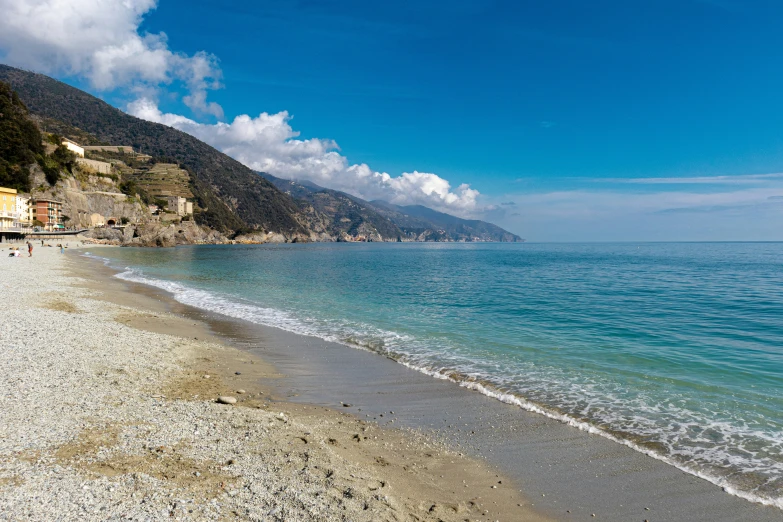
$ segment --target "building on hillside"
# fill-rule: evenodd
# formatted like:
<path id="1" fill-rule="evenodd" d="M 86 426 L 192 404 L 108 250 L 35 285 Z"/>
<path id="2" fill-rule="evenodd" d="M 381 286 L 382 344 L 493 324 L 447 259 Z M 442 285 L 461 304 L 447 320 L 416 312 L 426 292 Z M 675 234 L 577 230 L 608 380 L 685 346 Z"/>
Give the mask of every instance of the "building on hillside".
<path id="1" fill-rule="evenodd" d="M 18 220 L 16 213 L 16 201 L 17 193 L 16 189 L 0 187 L 0 229 L 7 229 L 14 228 L 14 222 Z"/>
<path id="2" fill-rule="evenodd" d="M 166 198 L 167 200 L 167 210 L 181 216 L 189 215 L 193 213 L 193 202 L 188 202 L 185 198 L 178 196 L 170 196 Z"/>
<path id="3" fill-rule="evenodd" d="M 64 228 L 62 216 L 62 211 L 63 203 L 52 199 L 41 198 L 34 200 L 32 204 L 33 214 L 33 219 L 37 220 L 43 223 L 44 227 L 49 230 Z"/>
<path id="4" fill-rule="evenodd" d="M 74 142 L 66 138 L 62 138 L 62 143 L 68 150 L 73 152 L 77 155 L 83 158 L 85 154 L 85 149 Z"/>

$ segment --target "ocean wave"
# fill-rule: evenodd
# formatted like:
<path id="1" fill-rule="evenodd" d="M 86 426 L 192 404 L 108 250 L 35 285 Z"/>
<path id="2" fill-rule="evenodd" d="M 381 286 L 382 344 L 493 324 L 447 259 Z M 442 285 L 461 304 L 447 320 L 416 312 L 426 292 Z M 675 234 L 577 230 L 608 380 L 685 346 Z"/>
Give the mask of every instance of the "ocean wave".
<path id="1" fill-rule="evenodd" d="M 710 444 L 675 447 L 683 440 L 670 440 L 660 434 L 662 428 L 640 416 L 632 429 L 619 430 L 611 427 L 629 422 L 627 418 L 612 415 L 612 406 L 620 404 L 620 399 L 594 393 L 595 399 L 591 406 L 601 405 L 601 415 L 591 419 L 583 418 L 565 409 L 561 411 L 547 403 L 527 398 L 524 389 L 513 390 L 517 380 L 509 375 L 502 379 L 502 372 L 489 372 L 468 357 L 442 350 L 430 350 L 420 346 L 415 338 L 363 324 L 339 324 L 263 306 L 231 296 L 194 288 L 176 282 L 147 277 L 136 269 L 126 267 L 116 278 L 156 287 L 170 293 L 178 302 L 204 310 L 255 323 L 278 328 L 297 334 L 311 336 L 384 355 L 414 370 L 438 379 L 443 379 L 501 401 L 564 423 L 585 432 L 606 438 L 715 484 L 731 494 L 754 502 L 783 509 L 783 497 L 759 491 L 759 486 L 770 481 L 776 462 L 761 463 L 752 457 L 743 458 L 710 440 Z M 782 442 L 769 433 L 702 418 L 695 418 L 693 411 L 672 409 L 668 414 L 688 421 L 681 424 L 700 424 L 703 429 L 711 429 L 721 437 L 763 441 L 767 446 L 778 447 Z M 734 470 L 746 474 L 758 474 L 758 480 L 744 487 L 737 485 L 736 478 L 720 475 L 721 463 L 730 463 Z M 588 389 L 585 382 L 571 393 L 563 393 L 554 404 L 561 404 L 571 397 L 584 396 Z M 658 436 L 657 444 L 645 444 L 640 438 Z M 638 405 L 640 415 L 654 411 L 644 411 L 644 405 Z M 108 265 L 110 260 L 92 255 Z"/>

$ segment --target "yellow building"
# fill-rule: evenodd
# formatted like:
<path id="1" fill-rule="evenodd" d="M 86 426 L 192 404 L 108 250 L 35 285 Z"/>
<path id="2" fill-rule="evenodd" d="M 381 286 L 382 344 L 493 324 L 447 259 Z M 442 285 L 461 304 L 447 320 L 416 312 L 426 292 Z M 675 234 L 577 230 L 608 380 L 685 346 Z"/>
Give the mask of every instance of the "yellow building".
<path id="1" fill-rule="evenodd" d="M 6 229 L 13 228 L 14 222 L 18 222 L 18 217 L 16 214 L 16 202 L 17 192 L 15 189 L 0 187 L 0 229 Z"/>

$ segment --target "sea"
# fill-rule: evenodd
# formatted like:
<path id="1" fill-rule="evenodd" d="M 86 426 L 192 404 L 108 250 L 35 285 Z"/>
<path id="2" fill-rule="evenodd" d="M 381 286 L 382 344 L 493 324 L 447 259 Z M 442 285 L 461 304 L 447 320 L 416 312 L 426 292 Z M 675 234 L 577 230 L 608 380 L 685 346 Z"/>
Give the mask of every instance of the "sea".
<path id="1" fill-rule="evenodd" d="M 401 243 L 322 243 L 317 244 L 185 246 L 169 249 L 97 249 L 90 254 L 118 270 L 117 277 L 162 288 L 184 304 L 231 317 L 317 337 L 387 356 L 406 366 L 616 441 L 723 487 L 729 493 L 783 509 L 783 243 L 609 243 L 605 244 Z"/>

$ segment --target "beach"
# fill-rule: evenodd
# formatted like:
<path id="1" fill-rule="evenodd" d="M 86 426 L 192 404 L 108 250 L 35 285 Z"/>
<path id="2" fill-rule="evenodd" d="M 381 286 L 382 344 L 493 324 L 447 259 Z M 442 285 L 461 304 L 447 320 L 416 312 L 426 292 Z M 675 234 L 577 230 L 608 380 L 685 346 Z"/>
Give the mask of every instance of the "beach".
<path id="1" fill-rule="evenodd" d="M 72 248 L 62 256 L 57 248 L 35 247 L 32 257 L 4 258 L 0 283 L 15 305 L 4 310 L 2 332 L 0 435 L 0 519 L 5 520 L 226 520 L 543 520 L 513 482 L 489 465 L 415 431 L 387 428 L 332 407 L 288 402 L 276 396 L 271 383 L 286 378 L 258 357 L 225 344 L 203 322 L 167 311 L 164 303 L 146 294 L 129 292 L 125 283 L 111 279 Z M 236 404 L 218 404 L 218 397 L 227 397 Z"/>
<path id="2" fill-rule="evenodd" d="M 444 379 L 436 379 L 376 353 L 227 316 L 185 304 L 159 288 L 118 278 L 100 259 L 114 247 L 89 247 L 89 252 L 69 248 L 63 256 L 54 248 L 35 248 L 34 257 L 6 260 L 2 287 L 19 295 L 20 308 L 7 311 L 2 333 L 6 356 L 3 360 L 2 456 L 0 510 L 7 519 L 49 520 L 53 512 L 63 519 L 110 520 L 130 517 L 144 519 L 337 520 L 716 520 L 779 521 L 780 509 L 745 500 L 709 482 L 623 444 Z M 220 396 L 237 399 L 234 405 L 218 404 Z"/>

